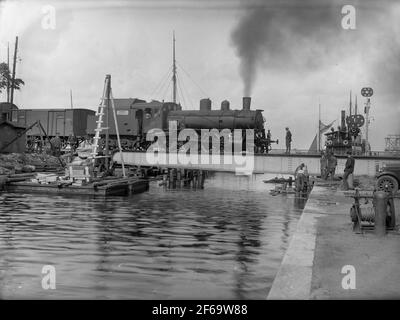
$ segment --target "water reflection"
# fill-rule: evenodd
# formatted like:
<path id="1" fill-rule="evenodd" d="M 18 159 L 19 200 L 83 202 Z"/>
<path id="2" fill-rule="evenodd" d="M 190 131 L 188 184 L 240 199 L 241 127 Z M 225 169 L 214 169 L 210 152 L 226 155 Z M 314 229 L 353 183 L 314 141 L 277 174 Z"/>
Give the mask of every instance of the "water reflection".
<path id="1" fill-rule="evenodd" d="M 223 299 L 265 299 L 269 289 L 300 215 L 304 203 L 289 195 L 270 196 L 263 176 L 239 177 L 229 174 L 216 174 L 207 178 L 204 189 L 165 189 L 152 182 L 149 192 L 128 198 L 92 199 L 87 198 L 51 197 L 32 195 L 2 194 L 0 198 L 0 249 L 3 253 L 0 259 L 0 293 L 2 298 L 28 298 L 47 299 L 82 298 L 105 299 L 172 299 L 176 298 Z M 41 288 L 41 267 L 46 264 L 55 265 L 57 273 L 57 289 L 50 292 Z"/>

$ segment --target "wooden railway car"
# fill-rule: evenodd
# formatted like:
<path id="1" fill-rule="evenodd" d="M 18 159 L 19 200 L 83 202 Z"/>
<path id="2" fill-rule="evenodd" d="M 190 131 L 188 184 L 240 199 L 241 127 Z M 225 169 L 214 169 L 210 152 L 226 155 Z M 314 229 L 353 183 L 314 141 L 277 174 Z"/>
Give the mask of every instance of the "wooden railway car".
<path id="1" fill-rule="evenodd" d="M 58 135 L 61 137 L 67 137 L 71 135 L 78 137 L 84 137 L 87 133 L 87 117 L 96 113 L 94 111 L 86 109 L 20 109 L 11 111 L 11 121 L 16 123 L 19 125 L 27 127 L 39 120 L 46 131 L 48 136 L 52 137 Z M 41 133 L 38 127 L 35 126 L 27 132 L 27 136 L 39 136 Z"/>

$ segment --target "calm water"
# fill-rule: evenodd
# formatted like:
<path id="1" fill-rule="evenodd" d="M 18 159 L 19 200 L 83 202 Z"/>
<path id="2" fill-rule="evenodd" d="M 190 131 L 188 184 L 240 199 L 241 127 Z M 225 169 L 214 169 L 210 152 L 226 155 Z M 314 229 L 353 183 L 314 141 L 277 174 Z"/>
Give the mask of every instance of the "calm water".
<path id="1" fill-rule="evenodd" d="M 292 196 L 272 196 L 267 192 L 274 187 L 261 181 L 267 176 L 239 177 L 229 174 L 217 174 L 206 180 L 205 188 L 201 190 L 189 189 L 169 190 L 159 186 L 157 182 L 152 182 L 148 192 L 127 198 L 118 197 L 100 200 L 40 195 L 0 194 L 0 298 L 6 299 L 23 298 L 46 299 L 192 299 L 265 299 L 301 213 L 304 201 L 299 202 Z M 42 266 L 49 264 L 56 268 L 56 290 L 42 290 Z"/>

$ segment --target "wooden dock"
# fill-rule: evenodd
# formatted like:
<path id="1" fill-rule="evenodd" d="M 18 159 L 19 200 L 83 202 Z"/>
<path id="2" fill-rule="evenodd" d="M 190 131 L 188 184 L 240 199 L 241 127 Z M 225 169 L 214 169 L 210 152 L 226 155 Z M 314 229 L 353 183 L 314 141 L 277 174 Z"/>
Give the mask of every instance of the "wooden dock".
<path id="1" fill-rule="evenodd" d="M 3 187 L 3 191 L 8 192 L 31 193 L 40 193 L 64 195 L 102 196 L 100 197 L 111 196 L 121 196 L 139 193 L 146 191 L 149 187 L 149 180 L 135 177 L 129 178 L 121 178 L 105 179 L 82 185 L 77 185 L 64 181 L 56 181 L 48 183 L 42 183 L 34 182 L 20 178 L 5 179 Z"/>

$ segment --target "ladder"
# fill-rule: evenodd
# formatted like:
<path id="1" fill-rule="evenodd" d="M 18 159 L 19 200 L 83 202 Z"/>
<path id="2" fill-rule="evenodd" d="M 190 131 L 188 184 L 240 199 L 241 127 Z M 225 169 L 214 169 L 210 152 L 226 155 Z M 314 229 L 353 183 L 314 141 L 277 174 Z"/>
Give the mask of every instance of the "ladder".
<path id="1" fill-rule="evenodd" d="M 100 135 L 103 130 L 108 130 L 108 128 L 104 127 L 102 127 L 103 121 L 103 117 L 105 113 L 107 94 L 109 79 L 108 75 L 107 74 L 105 81 L 104 89 L 103 90 L 103 94 L 100 105 L 99 104 L 98 110 L 95 115 L 99 118 L 96 120 L 97 126 L 94 131 L 95 131 L 95 134 L 93 144 L 93 149 L 91 154 L 94 158 L 97 156 L 98 152 L 99 145 Z"/>
<path id="2" fill-rule="evenodd" d="M 91 155 L 95 160 L 97 157 L 99 146 L 100 135 L 103 130 L 109 130 L 109 127 L 103 127 L 103 121 L 104 123 L 103 117 L 105 114 L 105 112 L 108 112 L 106 101 L 108 101 L 108 97 L 111 101 L 111 105 L 113 112 L 113 117 L 115 122 L 115 126 L 116 132 L 119 151 L 121 159 L 123 177 L 126 177 L 124 161 L 123 158 L 119 132 L 118 125 L 115 108 L 114 100 L 112 95 L 111 82 L 111 75 L 106 75 L 104 87 L 103 92 L 103 96 L 96 115 L 98 118 L 96 122 L 97 124 L 95 131 L 95 133 Z M 108 156 L 108 149 L 107 154 Z"/>

